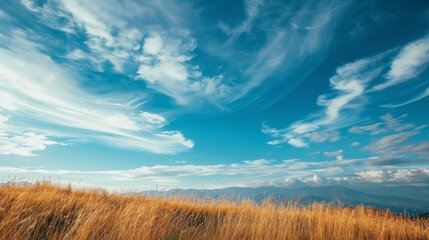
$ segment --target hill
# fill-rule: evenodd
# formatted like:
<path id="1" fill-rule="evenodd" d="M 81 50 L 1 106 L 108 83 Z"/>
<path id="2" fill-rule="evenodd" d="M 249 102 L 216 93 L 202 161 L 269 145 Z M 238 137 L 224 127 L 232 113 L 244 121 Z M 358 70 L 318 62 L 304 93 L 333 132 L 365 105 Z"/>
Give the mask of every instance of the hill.
<path id="1" fill-rule="evenodd" d="M 66 188 L 57 187 L 47 183 L 38 183 L 31 185 L 4 185 L 0 187 L 0 239 L 141 239 L 264 239 L 388 239 L 429 239 L 429 220 L 397 216 L 388 211 L 383 211 L 362 207 L 340 207 L 324 204 L 312 204 L 303 207 L 293 203 L 285 205 L 277 205 L 264 200 L 261 205 L 251 201 L 233 202 L 193 198 L 160 198 L 132 195 L 114 194 L 99 190 L 74 190 L 70 187 Z"/>

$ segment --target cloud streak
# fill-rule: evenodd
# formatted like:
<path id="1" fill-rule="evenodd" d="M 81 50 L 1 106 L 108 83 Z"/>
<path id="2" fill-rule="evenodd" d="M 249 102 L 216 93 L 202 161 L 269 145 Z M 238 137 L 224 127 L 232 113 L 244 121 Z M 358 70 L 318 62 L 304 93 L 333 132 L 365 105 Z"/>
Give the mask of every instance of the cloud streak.
<path id="1" fill-rule="evenodd" d="M 349 126 L 358 121 L 360 112 L 364 110 L 369 98 L 371 97 L 375 98 L 374 93 L 417 77 L 425 70 L 429 59 L 429 38 L 428 35 L 404 46 L 392 60 L 388 59 L 398 50 L 393 49 L 385 51 L 374 56 L 362 59 L 349 63 L 337 68 L 335 75 L 330 78 L 330 82 L 331 88 L 334 93 L 327 95 L 320 95 L 317 100 L 317 104 L 325 109 L 313 114 L 307 118 L 293 123 L 289 127 L 282 129 L 276 129 L 265 124 L 264 129 L 270 129 L 269 131 L 262 130 L 276 140 L 269 141 L 268 144 L 275 145 L 283 143 L 288 143 L 293 146 L 298 147 L 308 147 L 309 145 L 307 141 L 308 137 L 314 134 L 319 134 L 320 129 L 331 131 Z M 381 126 L 385 123 L 375 123 L 371 125 L 353 127 L 348 131 L 352 133 L 370 132 L 375 135 L 387 132 L 387 130 Z M 386 115 L 387 128 L 402 131 L 414 125 L 408 125 L 400 126 L 395 123 L 391 115 Z M 412 103 L 428 96 L 428 91 L 426 90 L 416 97 L 399 105 L 388 104 L 380 105 L 383 107 L 397 107 Z M 382 83 L 376 82 L 387 79 L 388 80 Z"/>
<path id="2" fill-rule="evenodd" d="M 392 104 L 385 104 L 381 105 L 381 107 L 392 108 L 400 107 L 416 102 L 425 98 L 428 96 L 429 96 L 429 86 L 427 89 L 420 94 L 413 98 L 409 100 L 402 103 L 396 104 L 390 103 Z"/>
<path id="3" fill-rule="evenodd" d="M 33 156 L 35 156 L 35 151 L 40 151 L 45 150 L 48 146 L 52 145 L 59 144 L 58 142 L 48 139 L 48 135 L 35 133 L 34 130 L 22 131 L 18 127 L 11 125 L 7 124 L 8 119 L 4 116 L 0 115 L 0 154 L 7 155 Z"/>
<path id="4" fill-rule="evenodd" d="M 417 77 L 424 69 L 426 67 L 429 60 L 429 35 L 426 36 L 403 47 L 400 52 L 393 61 L 391 65 L 390 69 L 386 76 L 388 80 L 384 83 L 374 86 L 372 90 L 377 91 L 385 89 L 392 86 L 396 85 L 413 78 Z"/>
<path id="5" fill-rule="evenodd" d="M 79 75 L 72 73 L 42 53 L 43 47 L 28 40 L 25 32 L 15 31 L 12 36 L 0 35 L 1 40 L 12 43 L 8 48 L 0 48 L 0 108 L 7 116 L 11 116 L 8 120 L 11 124 L 29 128 L 39 129 L 44 135 L 27 135 L 32 132 L 28 129 L 15 136 L 2 137 L 4 142 L 14 140 L 19 143 L 20 136 L 47 144 L 49 136 L 54 136 L 60 138 L 78 138 L 91 139 L 97 142 L 127 148 L 157 153 L 173 153 L 192 148 L 193 142 L 185 138 L 180 132 L 163 130 L 161 127 L 166 123 L 163 117 L 154 113 L 141 112 L 133 102 L 124 95 L 97 95 L 82 90 L 78 85 Z M 31 151 L 20 155 L 30 155 Z M 2 154 L 8 153 L 4 148 Z"/>
<path id="6" fill-rule="evenodd" d="M 340 121 L 348 121 L 340 114 L 346 110 L 350 110 L 351 104 L 356 103 L 359 107 L 359 100 L 364 93 L 365 88 L 368 82 L 374 78 L 379 71 L 379 68 L 373 68 L 374 63 L 379 61 L 380 56 L 361 60 L 343 66 L 337 69 L 335 74 L 330 80 L 331 89 L 336 92 L 335 96 L 331 98 L 327 95 L 320 95 L 317 100 L 317 104 L 325 109 L 305 120 L 303 120 L 293 123 L 287 128 L 280 130 L 273 129 L 272 131 L 277 133 L 277 135 L 270 134 L 271 136 L 280 139 L 268 143 L 273 144 L 280 144 L 286 142 L 296 147 L 304 147 L 308 145 L 303 140 L 310 137 L 323 134 L 317 132 L 318 128 L 334 126 Z M 292 144 L 295 142 L 299 142 L 303 144 Z"/>
<path id="7" fill-rule="evenodd" d="M 222 75 L 211 77 L 204 77 L 198 65 L 189 64 L 193 57 L 192 53 L 196 47 L 196 42 L 185 30 L 177 33 L 153 33 L 144 40 L 143 50 L 143 54 L 140 58 L 140 65 L 138 71 L 138 78 L 147 82 L 148 86 L 173 98 L 179 105 L 191 105 L 197 100 L 204 99 L 215 103 L 219 102 L 224 98 L 230 95 L 228 86 L 224 84 Z"/>
<path id="8" fill-rule="evenodd" d="M 317 175 L 302 177 L 289 177 L 279 181 L 265 182 L 258 183 L 262 185 L 269 185 L 293 187 L 311 186 L 314 187 L 322 186 L 343 185 L 379 184 L 393 185 L 396 184 L 403 186 L 405 184 L 418 184 L 427 186 L 429 178 L 429 168 L 406 168 L 402 169 L 394 169 L 374 170 L 362 171 L 356 172 L 347 176 L 329 177 L 322 177 Z"/>
<path id="9" fill-rule="evenodd" d="M 309 166 L 296 160 L 286 160 L 279 164 L 272 164 L 265 159 L 258 160 L 246 161 L 237 164 L 223 165 L 191 165 L 173 166 L 159 165 L 126 170 L 98 171 L 56 170 L 7 167 L 0 167 L 0 175 L 20 177 L 24 175 L 32 176 L 38 179 L 44 176 L 54 176 L 61 177 L 61 181 L 72 181 L 78 183 L 78 179 L 85 178 L 88 186 L 98 186 L 102 183 L 108 188 L 115 188 L 128 186 L 131 182 L 139 190 L 146 190 L 158 184 L 163 187 L 176 188 L 193 187 L 192 183 L 185 181 L 189 177 L 205 180 L 207 188 L 212 188 L 230 186 L 263 186 L 270 185 L 294 187 L 305 186 L 353 185 L 364 184 L 423 184 L 427 185 L 429 177 L 429 168 L 392 168 L 377 170 L 368 170 L 356 171 L 345 175 L 342 168 L 333 166 L 325 169 L 303 170 Z M 210 180 L 212 176 L 224 176 L 228 181 Z M 285 171 L 296 171 L 296 174 L 289 174 Z M 240 176 L 239 180 L 233 176 Z M 145 183 L 141 186 L 139 182 Z M 218 185 L 220 181 L 223 185 Z"/>
<path id="10" fill-rule="evenodd" d="M 403 121 L 404 118 L 407 117 L 407 113 L 396 118 L 391 114 L 387 114 L 380 117 L 381 121 L 377 122 L 367 125 L 356 125 L 352 127 L 347 131 L 350 133 L 361 134 L 368 133 L 371 135 L 377 135 L 386 133 L 391 132 L 400 132 L 412 129 L 417 126 L 413 123 Z M 423 125 L 419 127 L 425 127 Z"/>
<path id="11" fill-rule="evenodd" d="M 131 80 L 143 80 L 149 88 L 166 95 L 172 98 L 176 104 L 183 106 L 199 106 L 206 102 L 219 107 L 226 102 L 230 95 L 230 91 L 228 85 L 224 83 L 222 75 L 205 76 L 199 65 L 190 63 L 195 56 L 194 51 L 197 47 L 197 42 L 191 35 L 188 29 L 172 26 L 172 21 L 180 21 L 165 5 L 159 2 L 148 3 L 123 2 L 115 0 L 110 0 L 105 4 L 95 2 L 62 0 L 64 1 L 48 1 L 41 5 L 33 2 L 23 1 L 24 5 L 36 15 L 42 23 L 50 27 L 55 23 L 67 22 L 67 28 L 53 28 L 73 35 L 84 33 L 87 39 L 84 44 L 76 43 L 71 44 L 67 58 L 79 64 L 86 60 L 90 65 L 92 69 L 100 72 L 108 71 L 111 64 L 114 71 L 125 75 Z M 168 22 L 169 26 L 163 26 L 163 22 Z"/>
<path id="12" fill-rule="evenodd" d="M 256 19 L 258 16 L 262 6 L 264 4 L 264 0 L 246 0 L 245 3 L 245 10 L 246 18 L 242 21 L 240 25 L 234 28 L 229 27 L 225 24 L 220 24 L 221 29 L 228 35 L 230 36 L 229 41 L 230 43 L 237 40 L 237 39 L 240 35 L 244 33 L 248 33 L 252 28 Z"/>

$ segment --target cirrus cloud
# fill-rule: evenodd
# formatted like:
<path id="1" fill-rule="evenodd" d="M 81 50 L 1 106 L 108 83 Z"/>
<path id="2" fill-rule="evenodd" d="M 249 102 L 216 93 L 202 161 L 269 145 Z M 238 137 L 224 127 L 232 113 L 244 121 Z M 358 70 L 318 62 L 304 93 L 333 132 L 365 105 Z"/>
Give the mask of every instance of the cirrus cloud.
<path id="1" fill-rule="evenodd" d="M 10 36 L 0 34 L 0 39 L 11 43 L 8 48 L 0 47 L 0 96 L 6 96 L 0 99 L 0 110 L 11 116 L 11 124 L 18 126 L 19 132 L 1 135 L 2 142 L 16 149 L 21 146 L 29 150 L 22 152 L 2 150 L 0 154 L 10 154 L 31 155 L 33 150 L 42 150 L 46 146 L 55 143 L 49 137 L 91 139 L 97 142 L 127 148 L 157 153 L 173 153 L 193 148 L 193 141 L 186 139 L 180 132 L 161 129 L 166 123 L 165 119 L 159 115 L 139 110 L 137 105 L 125 95 L 100 95 L 84 91 L 78 85 L 79 75 L 71 72 L 65 67 L 55 62 L 48 56 L 43 53 L 44 47 L 29 40 L 26 32 L 19 31 L 13 31 Z M 26 146 L 25 141 L 36 143 L 30 146 Z M 31 129 L 36 129 L 43 134 L 33 133 Z"/>

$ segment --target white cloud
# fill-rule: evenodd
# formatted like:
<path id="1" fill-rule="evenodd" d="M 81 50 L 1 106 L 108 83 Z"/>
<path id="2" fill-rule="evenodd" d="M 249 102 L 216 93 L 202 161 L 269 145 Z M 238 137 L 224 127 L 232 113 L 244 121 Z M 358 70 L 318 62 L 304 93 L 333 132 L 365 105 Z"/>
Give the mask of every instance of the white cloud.
<path id="1" fill-rule="evenodd" d="M 196 41 L 191 37 L 187 31 L 180 31 L 175 33 L 159 32 L 153 33 L 144 40 L 143 50 L 143 54 L 140 58 L 140 65 L 138 71 L 138 77 L 148 83 L 148 86 L 173 98 L 178 104 L 183 105 L 195 104 L 198 99 L 204 99 L 210 102 L 217 102 L 228 96 L 230 90 L 226 85 L 222 83 L 223 77 L 220 75 L 213 77 L 205 77 L 200 70 L 198 65 L 193 65 L 189 63 L 193 57 L 192 53 L 196 47 Z"/>
<path id="2" fill-rule="evenodd" d="M 307 65 L 306 72 L 312 72 L 307 68 L 315 66 L 322 60 L 326 53 L 334 31 L 342 15 L 349 6 L 348 2 L 327 1 L 323 2 L 317 1 L 300 1 L 283 4 L 271 1 L 250 0 L 244 2 L 244 10 L 245 16 L 244 20 L 233 27 L 220 23 L 221 29 L 230 37 L 225 41 L 204 44 L 207 50 L 211 55 L 216 56 L 229 63 L 234 71 L 238 68 L 246 81 L 236 85 L 232 90 L 233 94 L 230 98 L 234 101 L 244 96 L 259 97 L 264 93 L 264 88 L 259 91 L 251 91 L 263 84 L 269 89 L 280 81 L 293 80 L 288 84 L 284 84 L 283 93 L 289 91 L 304 77 L 303 72 L 296 74 L 300 66 Z M 307 26 L 318 26 L 304 31 L 293 27 L 289 22 L 293 22 Z M 243 51 L 243 46 L 252 45 L 252 51 Z M 257 35 L 262 33 L 264 37 L 261 43 Z M 258 39 L 259 43 L 255 44 L 254 39 Z M 245 35 L 250 37 L 242 37 Z"/>
<path id="3" fill-rule="evenodd" d="M 426 183 L 429 179 L 429 168 L 419 168 L 417 169 L 408 169 L 386 170 L 373 170 L 357 172 L 358 179 L 363 182 L 384 183 Z"/>
<path id="4" fill-rule="evenodd" d="M 338 94 L 330 100 L 326 94 L 319 96 L 317 100 L 318 105 L 324 107 L 324 110 L 306 119 L 291 124 L 288 128 L 280 130 L 274 129 L 278 133 L 283 133 L 274 135 L 269 133 L 270 136 L 281 139 L 275 141 L 271 141 L 272 144 L 279 144 L 284 142 L 288 142 L 292 139 L 308 137 L 312 142 L 323 142 L 322 140 L 336 141 L 340 138 L 336 131 L 331 131 L 328 137 L 328 133 L 322 133 L 315 131 L 323 127 L 328 128 L 333 125 L 335 125 L 342 121 L 347 122 L 347 118 L 341 115 L 343 111 L 350 110 L 352 104 L 355 104 L 354 109 L 359 111 L 359 98 L 363 95 L 367 83 L 375 77 L 378 73 L 379 69 L 374 67 L 375 63 L 379 61 L 382 55 L 374 57 L 357 61 L 343 66 L 337 69 L 336 74 L 330 78 L 331 88 Z M 308 144 L 302 141 L 301 145 Z M 267 125 L 265 129 L 270 129 Z"/>
<path id="5" fill-rule="evenodd" d="M 396 168 L 386 169 L 385 160 L 375 157 L 363 159 L 338 159 L 334 161 L 313 162 L 296 159 L 290 159 L 282 161 L 269 160 L 265 159 L 251 160 L 228 164 L 196 165 L 191 164 L 181 165 L 165 165 L 143 166 L 138 168 L 117 170 L 85 171 L 75 170 L 28 168 L 10 167 L 4 166 L 0 167 L 0 176 L 8 176 L 12 175 L 19 178 L 23 177 L 33 179 L 43 179 L 47 177 L 60 175 L 62 180 L 78 181 L 82 177 L 92 182 L 93 187 L 102 185 L 110 188 L 116 186 L 129 186 L 131 182 L 137 188 L 153 188 L 158 185 L 174 188 L 185 188 L 190 187 L 209 188 L 233 186 L 277 185 L 298 186 L 306 185 L 311 186 L 316 186 L 346 184 L 377 183 L 408 183 L 412 184 L 421 183 L 427 184 L 429 179 L 429 169 L 412 167 L 400 169 Z M 391 166 L 408 161 L 404 159 L 396 163 L 390 162 Z M 385 168 L 382 169 L 373 169 L 380 164 Z M 364 167 L 359 170 L 355 170 L 355 166 Z M 339 152 L 332 155 L 341 156 Z M 175 163 L 186 163 L 181 161 Z M 195 186 L 195 182 L 200 183 Z"/>
<path id="6" fill-rule="evenodd" d="M 394 169 L 374 170 L 360 171 L 349 175 L 333 177 L 324 177 L 316 174 L 302 177 L 286 177 L 285 179 L 278 181 L 267 181 L 259 182 L 259 185 L 269 185 L 295 187 L 310 186 L 316 187 L 319 186 L 346 185 L 379 184 L 390 184 L 388 185 L 397 184 L 427 184 L 429 180 L 429 168 L 407 168 L 403 169 Z"/>
<path id="7" fill-rule="evenodd" d="M 47 1 L 42 4 L 38 4 L 38 2 L 33 0 L 21 0 L 21 2 L 27 9 L 40 16 L 39 21 L 41 23 L 52 29 L 62 31 L 68 33 L 74 33 L 75 24 L 70 20 L 67 14 L 54 10 L 59 2 L 57 1 Z M 58 20 L 61 19 L 61 21 Z"/>
<path id="8" fill-rule="evenodd" d="M 288 140 L 288 143 L 293 146 L 296 147 L 306 147 L 309 145 L 305 143 L 302 139 L 296 138 L 292 138 Z"/>
<path id="9" fill-rule="evenodd" d="M 0 10 L 0 20 L 8 19 L 9 18 L 8 14 L 7 14 L 2 10 Z"/>
<path id="10" fill-rule="evenodd" d="M 285 161 L 274 165 L 272 160 L 259 159 L 257 160 L 248 160 L 240 163 L 208 165 L 166 165 L 144 166 L 139 168 L 124 170 L 91 171 L 58 170 L 31 169 L 7 167 L 0 167 L 0 172 L 13 174 L 20 173 L 38 173 L 55 175 L 60 174 L 94 174 L 111 176 L 121 180 L 138 179 L 145 179 L 149 177 L 160 177 L 171 178 L 195 176 L 229 175 L 251 175 L 272 174 L 281 173 L 295 164 L 295 161 Z"/>
<path id="11" fill-rule="evenodd" d="M 422 142 L 418 142 L 406 144 L 399 147 L 399 151 L 405 153 L 412 154 L 416 154 L 429 155 L 429 142 L 427 141 L 420 141 Z"/>
<path id="12" fill-rule="evenodd" d="M 328 157 L 332 158 L 330 157 L 334 157 L 337 158 L 335 159 L 339 161 L 343 160 L 343 151 L 344 150 L 340 149 L 339 150 L 331 152 L 324 152 L 324 156 Z"/>
<path id="13" fill-rule="evenodd" d="M 415 127 L 415 124 L 411 123 L 402 123 L 401 120 L 402 119 L 408 116 L 407 115 L 407 114 L 402 115 L 397 119 L 391 114 L 387 114 L 385 115 L 380 117 L 385 123 L 387 128 L 393 131 L 398 131 L 398 132 L 407 130 Z"/>
<path id="14" fill-rule="evenodd" d="M 162 116 L 161 115 L 147 112 L 142 112 L 141 114 L 140 112 L 140 116 L 142 120 L 142 121 L 150 126 L 159 127 L 163 127 L 167 123 L 166 119 Z"/>
<path id="15" fill-rule="evenodd" d="M 149 87 L 174 99 L 179 105 L 197 104 L 208 102 L 217 105 L 228 101 L 229 88 L 224 84 L 222 75 L 204 76 L 198 66 L 189 63 L 194 56 L 193 52 L 196 47 L 196 40 L 190 35 L 188 30 L 180 28 L 169 28 L 164 30 L 159 26 L 148 20 L 159 11 L 165 15 L 170 14 L 161 3 L 149 3 L 139 4 L 114 0 L 109 0 L 103 3 L 78 0 L 66 0 L 59 2 L 49 1 L 41 6 L 35 6 L 32 2 L 24 1 L 25 6 L 36 13 L 44 24 L 48 19 L 50 23 L 68 21 L 68 28 L 75 32 L 84 31 L 88 39 L 85 43 L 89 50 L 73 44 L 66 57 L 70 60 L 75 60 L 81 65 L 83 60 L 87 60 L 96 71 L 104 71 L 106 62 L 112 64 L 116 72 L 123 73 L 131 77 L 146 81 Z M 135 19 L 141 19 L 142 24 L 136 24 Z M 166 18 L 173 16 L 162 16 Z"/>
<path id="16" fill-rule="evenodd" d="M 319 125 L 327 125 L 331 124 L 338 119 L 341 110 L 350 102 L 362 94 L 364 89 L 362 85 L 359 81 L 353 80 L 352 81 L 340 82 L 336 83 L 334 82 L 330 82 L 334 85 L 334 89 L 338 90 L 344 94 L 323 103 L 323 105 L 327 107 L 326 110 L 326 117 L 318 122 Z"/>
<path id="17" fill-rule="evenodd" d="M 0 115 L 0 122 L 2 125 L 0 125 L 0 129 L 4 129 L 3 124 L 6 122 L 7 122 L 8 118 L 6 116 Z"/>
<path id="18" fill-rule="evenodd" d="M 426 67 L 429 60 L 429 35 L 426 36 L 403 47 L 399 54 L 392 62 L 390 70 L 387 74 L 388 81 L 382 84 L 380 84 L 374 87 L 373 90 L 382 90 L 389 87 L 393 86 L 413 78 L 417 77 L 424 69 Z"/>
<path id="19" fill-rule="evenodd" d="M 8 167 L 4 166 L 0 167 L 0 174 L 12 174 L 18 176 L 33 174 L 42 174 L 39 177 L 54 175 L 60 175 L 72 177 L 78 179 L 83 176 L 88 179 L 100 179 L 104 181 L 110 180 L 123 181 L 148 181 L 170 179 L 177 181 L 176 184 L 185 181 L 191 177 L 202 178 L 213 176 L 224 176 L 225 184 L 229 181 L 228 176 L 240 176 L 244 179 L 259 179 L 269 177 L 304 175 L 311 174 L 313 171 L 322 172 L 326 170 L 326 166 L 313 170 L 308 168 L 314 164 L 312 163 L 301 162 L 295 159 L 276 162 L 273 160 L 259 159 L 257 160 L 249 160 L 238 163 L 206 165 L 194 165 L 190 164 L 182 165 L 165 165 L 143 166 L 138 168 L 121 170 L 88 171 L 72 170 L 67 170 L 61 169 L 57 170 L 30 168 L 24 168 Z M 186 187 L 183 185 L 176 185 L 176 187 Z M 217 177 L 215 182 L 220 182 Z M 207 179 L 208 183 L 211 180 Z"/>
<path id="20" fill-rule="evenodd" d="M 416 127 L 414 123 L 403 122 L 403 117 L 404 119 L 407 115 L 406 114 L 402 115 L 397 118 L 396 118 L 391 114 L 387 114 L 380 117 L 382 121 L 378 122 L 368 125 L 354 126 L 352 127 L 348 130 L 350 133 L 361 134 L 369 132 L 371 136 L 372 135 L 377 135 L 390 132 L 392 131 L 397 132 L 408 130 L 412 128 Z"/>
<path id="21" fill-rule="evenodd" d="M 75 182 L 82 178 L 92 182 L 92 186 L 98 186 L 102 185 L 109 188 L 120 186 L 130 186 L 131 182 L 135 188 L 140 190 L 142 189 L 155 188 L 156 185 L 164 187 L 175 188 L 186 188 L 190 187 L 207 188 L 215 188 L 241 185 L 246 186 L 252 185 L 255 181 L 267 181 L 271 179 L 279 179 L 287 177 L 294 177 L 318 174 L 324 175 L 341 173 L 343 170 L 339 167 L 333 167 L 327 166 L 319 167 L 318 163 L 314 163 L 302 162 L 296 159 L 286 160 L 279 162 L 273 160 L 260 159 L 228 164 L 196 165 L 189 164 L 183 165 L 163 165 L 145 166 L 133 169 L 115 170 L 89 171 L 54 169 L 26 168 L 12 167 L 4 166 L 0 167 L 0 176 L 14 176 L 18 178 L 41 179 L 51 176 L 55 176 L 64 180 Z"/>
<path id="22" fill-rule="evenodd" d="M 305 135 L 305 137 L 308 137 L 310 141 L 315 142 L 327 142 L 327 141 L 331 142 L 335 142 L 339 140 L 340 139 L 340 135 L 338 131 L 328 131 L 326 132 L 313 132 Z"/>
<path id="23" fill-rule="evenodd" d="M 103 71 L 103 65 L 104 60 L 87 52 L 85 52 L 80 49 L 76 49 L 72 50 L 64 57 L 70 60 L 73 60 L 80 63 L 80 64 L 84 63 L 85 60 L 89 61 L 89 65 L 96 71 L 101 72 Z"/>
<path id="24" fill-rule="evenodd" d="M 221 29 L 227 34 L 231 36 L 230 41 L 235 41 L 240 35 L 244 33 L 248 33 L 251 29 L 257 17 L 264 2 L 263 0 L 247 0 L 244 2 L 245 6 L 245 10 L 246 18 L 242 21 L 240 25 L 235 28 L 231 28 L 224 24 L 220 25 Z"/>
<path id="25" fill-rule="evenodd" d="M 386 156 L 391 156 L 409 154 L 429 154 L 429 144 L 423 141 L 411 143 L 407 143 L 408 139 L 413 136 L 419 134 L 421 130 L 427 127 L 427 125 L 423 125 L 417 126 L 413 123 L 403 121 L 403 119 L 407 117 L 407 113 L 396 118 L 391 114 L 387 114 L 380 117 L 382 121 L 368 125 L 358 126 L 354 126 L 348 130 L 349 132 L 359 134 L 368 133 L 372 135 L 384 134 L 389 133 L 388 135 L 375 140 L 363 148 L 365 150 L 380 154 Z"/>
<path id="26" fill-rule="evenodd" d="M 411 99 L 407 101 L 397 104 L 385 104 L 381 105 L 381 107 L 392 108 L 401 107 L 415 102 L 425 98 L 429 96 L 429 88 L 426 88 L 423 92 Z"/>
<path id="27" fill-rule="evenodd" d="M 9 155 L 14 154 L 12 155 L 29 156 L 35 156 L 34 151 L 38 151 L 45 150 L 46 146 L 57 144 L 57 142 L 48 139 L 47 135 L 39 134 L 32 132 L 27 132 L 22 135 L 15 135 L 11 136 L 7 133 L 3 132 L 0 132 L 0 154 L 5 155 Z"/>
<path id="28" fill-rule="evenodd" d="M 38 11 L 38 9 L 34 6 L 33 2 L 34 3 L 33 1 L 29 0 L 21 0 L 21 3 L 27 8 L 32 11 Z"/>
<path id="29" fill-rule="evenodd" d="M 423 71 L 429 58 L 429 36 L 425 37 L 409 44 L 403 48 L 393 62 L 390 70 L 387 75 L 390 80 L 386 83 L 381 84 L 369 89 L 372 81 L 378 79 L 388 67 L 386 63 L 394 50 L 389 50 L 381 53 L 375 56 L 349 63 L 337 68 L 336 74 L 330 78 L 331 88 L 336 92 L 336 96 L 326 95 L 319 96 L 317 102 L 324 110 L 311 115 L 307 118 L 293 123 L 286 128 L 282 129 L 272 128 L 265 124 L 265 129 L 270 129 L 272 130 L 265 133 L 276 139 L 268 142 L 273 145 L 289 142 L 289 139 L 301 139 L 303 143 L 299 145 L 309 144 L 305 141 L 305 137 L 310 137 L 317 133 L 339 129 L 349 126 L 357 122 L 359 117 L 358 114 L 363 108 L 371 94 L 376 90 L 380 90 L 417 76 L 421 72 Z M 352 133 L 361 133 L 370 132 L 372 136 L 393 131 L 400 132 L 415 127 L 414 124 L 402 123 L 388 114 L 382 117 L 383 122 L 376 123 L 362 126 L 354 126 L 348 130 Z M 426 91 L 424 93 L 405 103 L 406 104 L 419 100 L 427 96 Z"/>
<path id="30" fill-rule="evenodd" d="M 10 115 L 26 119 L 26 124 L 19 124 L 22 128 L 15 136 L 24 136 L 43 143 L 50 143 L 45 140 L 47 135 L 24 135 L 30 132 L 29 128 L 34 128 L 56 137 L 91 139 L 98 142 L 126 148 L 130 148 L 157 153 L 173 153 L 192 148 L 193 142 L 187 139 L 179 132 L 166 132 L 160 128 L 167 122 L 155 114 L 140 112 L 130 99 L 124 95 L 117 95 L 113 94 L 101 96 L 83 91 L 77 84 L 80 76 L 71 73 L 47 56 L 40 52 L 43 47 L 27 40 L 26 33 L 14 31 L 11 38 L 0 34 L 1 41 L 12 43 L 6 48 L 0 48 L 0 95 L 6 97 L 0 99 L 0 107 Z M 8 137 L 5 141 L 11 141 L 12 137 Z M 153 118 L 148 121 L 148 116 Z M 19 123 L 11 123 L 18 126 Z"/>
<path id="31" fill-rule="evenodd" d="M 327 157 L 335 157 L 339 156 L 343 154 L 343 150 L 339 149 L 340 150 L 329 152 L 324 152 L 324 155 Z"/>
<path id="32" fill-rule="evenodd" d="M 162 38 L 157 34 L 155 34 L 151 36 L 147 38 L 146 37 L 143 47 L 143 51 L 147 53 L 147 54 L 154 55 L 158 54 L 162 48 L 164 44 Z"/>
<path id="33" fill-rule="evenodd" d="M 355 142 L 351 143 L 351 146 L 359 146 L 360 144 L 360 142 Z"/>
<path id="34" fill-rule="evenodd" d="M 15 96 L 13 94 L 5 92 L 0 90 L 0 100 L 1 98 L 0 105 L 0 109 L 8 110 L 10 111 L 17 110 L 17 107 L 15 103 L 17 100 Z"/>
<path id="35" fill-rule="evenodd" d="M 364 147 L 364 150 L 370 151 L 376 153 L 386 156 L 404 155 L 415 154 L 421 154 L 425 155 L 429 154 L 429 142 L 425 141 L 406 143 L 410 137 L 417 135 L 420 132 L 416 131 L 410 132 L 403 132 L 397 133 L 383 137 L 375 141 Z"/>
<path id="36" fill-rule="evenodd" d="M 116 71 L 129 77 L 144 80 L 148 87 L 169 96 L 180 105 L 197 104 L 208 102 L 220 108 L 246 95 L 275 73 L 282 79 L 311 56 L 313 66 L 317 66 L 315 59 L 325 55 L 323 51 L 327 49 L 340 16 L 350 4 L 331 1 L 322 3 L 315 1 L 287 5 L 287 8 L 277 8 L 272 12 L 264 12 L 265 6 L 272 8 L 275 4 L 258 0 L 246 0 L 244 6 L 245 19 L 234 29 L 224 28 L 237 37 L 243 33 L 251 33 L 254 28 L 266 35 L 266 41 L 253 51 L 241 54 L 239 46 L 248 42 L 238 39 L 237 44 L 216 44 L 212 42 L 204 42 L 202 51 L 207 51 L 214 56 L 225 55 L 224 61 L 231 61 L 233 66 L 243 75 L 234 77 L 223 76 L 224 73 L 205 74 L 200 66 L 193 61 L 197 42 L 183 23 L 183 17 L 188 11 L 189 7 L 170 2 L 166 4 L 159 1 L 151 2 L 141 2 L 110 0 L 99 2 L 79 0 L 48 1 L 38 2 L 22 0 L 23 4 L 37 16 L 40 23 L 68 34 L 85 33 L 85 46 L 73 43 L 67 46 L 69 53 L 64 56 L 72 60 L 76 60 L 76 64 L 92 64 L 93 70 L 102 71 L 112 65 Z M 346 99 L 339 98 L 332 106 L 331 116 L 335 118 L 335 105 Z M 206 50 L 213 47 L 213 51 Z M 241 82 L 241 78 L 248 80 Z"/>
<path id="37" fill-rule="evenodd" d="M 137 29 L 127 25 L 123 18 L 125 16 L 119 11 L 125 11 L 126 7 L 122 6 L 115 1 L 106 2 L 102 4 L 100 3 L 84 1 L 80 0 L 76 1 L 65 0 L 60 3 L 56 12 L 70 15 L 72 17 L 65 17 L 79 28 L 84 29 L 89 38 L 86 44 L 97 57 L 88 60 L 96 60 L 98 64 L 100 59 L 110 62 L 118 72 L 123 72 L 123 67 L 126 62 L 131 60 L 140 47 L 140 41 L 143 34 Z"/>
<path id="38" fill-rule="evenodd" d="M 136 122 L 132 120 L 125 115 L 121 113 L 116 113 L 113 115 L 107 116 L 105 120 L 107 122 L 106 123 L 110 124 L 110 125 L 120 129 L 125 129 L 129 130 L 136 131 L 140 130 Z"/>
<path id="39" fill-rule="evenodd" d="M 418 133 L 416 132 L 401 132 L 403 133 L 398 133 L 390 135 L 383 137 L 371 144 L 366 147 L 366 149 L 375 152 L 390 152 L 399 144 L 401 144 L 405 142 L 412 136 L 416 135 Z"/>
<path id="40" fill-rule="evenodd" d="M 49 139 L 46 134 L 38 134 L 34 132 L 20 132 L 16 126 L 11 125 L 7 123 L 8 119 L 6 116 L 0 115 L 0 155 L 10 155 L 31 156 L 35 156 L 35 151 L 40 151 L 45 150 L 47 146 L 56 144 L 60 144 L 57 142 Z"/>

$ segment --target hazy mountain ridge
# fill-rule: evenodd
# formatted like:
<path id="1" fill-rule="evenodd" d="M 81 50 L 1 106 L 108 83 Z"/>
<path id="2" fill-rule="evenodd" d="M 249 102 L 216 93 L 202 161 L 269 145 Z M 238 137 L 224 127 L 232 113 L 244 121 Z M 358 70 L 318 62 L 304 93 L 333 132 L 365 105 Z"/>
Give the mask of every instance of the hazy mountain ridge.
<path id="1" fill-rule="evenodd" d="M 226 198 L 234 200 L 238 199 L 250 199 L 259 202 L 269 197 L 276 201 L 285 201 L 298 200 L 304 204 L 312 202 L 328 202 L 339 201 L 346 206 L 352 206 L 361 205 L 370 206 L 381 209 L 389 209 L 397 213 L 404 213 L 404 211 L 408 214 L 414 215 L 429 212 L 429 201 L 424 199 L 429 199 L 429 187 L 381 187 L 363 188 L 357 189 L 349 187 L 340 186 L 308 187 L 291 188 L 270 186 L 254 187 L 232 187 L 220 189 L 207 190 L 191 189 L 173 189 L 165 192 L 155 191 L 148 192 L 148 194 L 175 195 L 195 196 L 213 198 Z"/>

